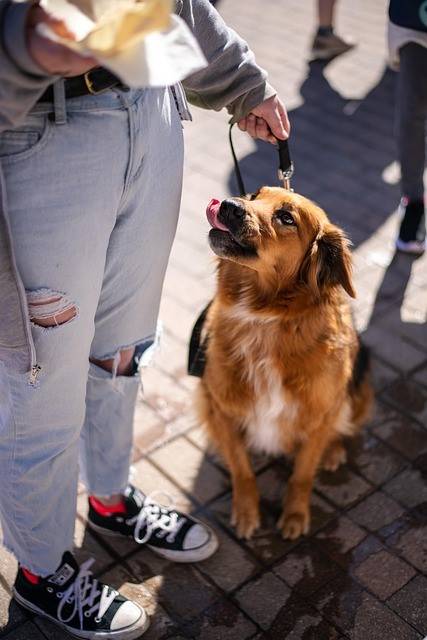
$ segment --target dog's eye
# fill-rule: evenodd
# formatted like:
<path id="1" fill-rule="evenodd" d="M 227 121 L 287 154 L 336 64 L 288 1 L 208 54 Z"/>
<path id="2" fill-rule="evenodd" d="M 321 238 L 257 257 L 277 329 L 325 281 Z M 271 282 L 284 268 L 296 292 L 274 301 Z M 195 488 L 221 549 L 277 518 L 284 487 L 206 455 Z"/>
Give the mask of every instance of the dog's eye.
<path id="1" fill-rule="evenodd" d="M 290 226 L 291 225 L 295 225 L 295 221 L 292 215 L 289 211 L 282 209 L 283 210 L 279 210 L 276 214 L 277 219 L 284 225 Z"/>

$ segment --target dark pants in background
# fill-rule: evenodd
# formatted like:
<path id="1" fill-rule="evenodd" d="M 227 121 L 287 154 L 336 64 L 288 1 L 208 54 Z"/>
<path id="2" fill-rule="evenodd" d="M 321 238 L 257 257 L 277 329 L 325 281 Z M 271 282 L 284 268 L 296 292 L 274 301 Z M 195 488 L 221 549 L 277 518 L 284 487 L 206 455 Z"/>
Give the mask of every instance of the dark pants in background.
<path id="1" fill-rule="evenodd" d="M 400 51 L 400 71 L 398 75 L 396 121 L 399 159 L 401 166 L 401 182 L 402 194 L 413 200 L 423 199 L 424 194 L 423 177 L 425 162 L 425 154 L 427 111 L 427 48 L 415 43 L 407 43 Z"/>

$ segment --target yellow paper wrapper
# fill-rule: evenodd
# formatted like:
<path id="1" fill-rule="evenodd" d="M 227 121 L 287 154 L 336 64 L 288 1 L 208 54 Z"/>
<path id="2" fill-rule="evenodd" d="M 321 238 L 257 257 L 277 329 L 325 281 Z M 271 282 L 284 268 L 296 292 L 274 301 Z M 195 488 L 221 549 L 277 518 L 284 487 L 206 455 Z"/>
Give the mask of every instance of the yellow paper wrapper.
<path id="1" fill-rule="evenodd" d="M 71 32 L 75 35 L 75 39 L 65 39 L 52 32 L 46 25 L 40 25 L 38 29 L 41 34 L 72 49 L 81 54 L 94 57 L 102 64 L 114 72 L 127 84 L 132 87 L 153 86 L 165 86 L 179 81 L 188 75 L 206 66 L 206 61 L 197 42 L 185 23 L 177 16 L 172 14 L 172 0 L 42 0 L 41 4 L 47 12 L 64 21 Z"/>

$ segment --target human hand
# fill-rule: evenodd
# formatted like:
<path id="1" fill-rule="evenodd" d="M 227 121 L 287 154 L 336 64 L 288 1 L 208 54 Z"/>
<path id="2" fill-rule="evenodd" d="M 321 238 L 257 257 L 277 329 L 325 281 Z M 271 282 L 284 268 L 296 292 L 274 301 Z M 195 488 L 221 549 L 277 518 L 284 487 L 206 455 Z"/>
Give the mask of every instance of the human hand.
<path id="1" fill-rule="evenodd" d="M 256 107 L 244 118 L 238 122 L 238 126 L 241 130 L 249 133 L 253 138 L 265 140 L 274 144 L 277 142 L 276 138 L 283 140 L 289 138 L 290 125 L 286 109 L 284 105 L 277 96 L 272 96 Z"/>
<path id="2" fill-rule="evenodd" d="M 34 5 L 29 10 L 26 28 L 26 34 L 27 48 L 30 55 L 37 64 L 46 72 L 54 75 L 67 76 L 74 76 L 83 74 L 99 64 L 94 58 L 80 55 L 62 45 L 61 45 L 39 35 L 36 30 L 37 25 L 42 23 L 46 25 L 59 36 L 74 40 L 74 35 L 69 31 L 64 22 L 53 17 L 48 14 L 38 5 Z"/>

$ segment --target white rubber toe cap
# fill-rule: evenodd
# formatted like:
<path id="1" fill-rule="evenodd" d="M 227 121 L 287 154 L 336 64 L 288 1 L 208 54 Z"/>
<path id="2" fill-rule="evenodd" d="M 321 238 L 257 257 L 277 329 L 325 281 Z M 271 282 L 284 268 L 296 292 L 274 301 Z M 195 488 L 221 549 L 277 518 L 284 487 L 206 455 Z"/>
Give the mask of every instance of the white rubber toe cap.
<path id="1" fill-rule="evenodd" d="M 197 523 L 191 527 L 184 539 L 183 544 L 183 549 L 187 551 L 199 548 L 208 543 L 210 536 L 210 531 L 208 528 Z"/>
<path id="2" fill-rule="evenodd" d="M 134 603 L 128 600 L 121 605 L 115 614 L 111 622 L 110 629 L 112 631 L 116 631 L 125 630 L 130 627 L 135 627 L 145 629 L 147 624 L 147 615 L 144 610 Z"/>

